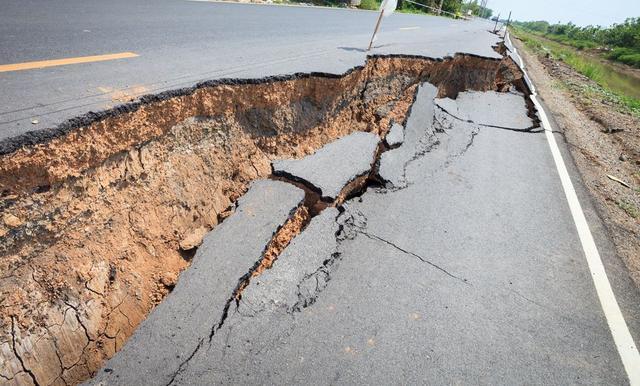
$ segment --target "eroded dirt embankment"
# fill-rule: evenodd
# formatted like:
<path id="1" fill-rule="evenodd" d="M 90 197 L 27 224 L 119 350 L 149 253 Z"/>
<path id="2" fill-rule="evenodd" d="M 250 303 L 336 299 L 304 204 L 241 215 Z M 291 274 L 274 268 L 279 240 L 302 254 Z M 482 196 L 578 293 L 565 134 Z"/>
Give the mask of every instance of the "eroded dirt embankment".
<path id="1" fill-rule="evenodd" d="M 270 175 L 270 161 L 277 158 L 297 158 L 308 155 L 330 141 L 357 130 L 384 135 L 393 121 L 403 122 L 414 97 L 417 85 L 426 80 L 439 87 L 440 96 L 455 97 L 460 90 L 504 90 L 520 81 L 520 73 L 510 59 L 494 60 L 461 55 L 442 61 L 408 57 L 370 57 L 365 66 L 339 76 L 316 74 L 250 81 L 222 81 L 205 83 L 190 89 L 143 98 L 141 102 L 69 122 L 51 135 L 32 136 L 30 145 L 3 144 L 0 159 L 0 238 L 0 380 L 20 384 L 76 384 L 88 378 L 119 349 L 146 315 L 170 291 L 205 234 L 233 211 L 233 202 L 246 191 L 249 181 Z"/>

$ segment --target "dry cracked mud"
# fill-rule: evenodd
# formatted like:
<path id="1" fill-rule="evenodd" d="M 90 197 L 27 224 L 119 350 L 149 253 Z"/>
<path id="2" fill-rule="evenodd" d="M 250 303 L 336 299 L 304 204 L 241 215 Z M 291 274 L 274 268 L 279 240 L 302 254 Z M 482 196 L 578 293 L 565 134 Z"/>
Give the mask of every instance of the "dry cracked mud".
<path id="1" fill-rule="evenodd" d="M 455 98 L 460 91 L 505 91 L 525 87 L 517 66 L 508 58 L 497 60 L 463 55 L 440 60 L 416 57 L 369 57 L 365 65 L 341 75 L 305 74 L 255 80 L 227 80 L 206 82 L 191 88 L 141 98 L 138 102 L 74 119 L 52 130 L 33 133 L 0 142 L 0 238 L 0 381 L 10 384 L 77 384 L 91 377 L 120 348 L 142 320 L 173 288 L 181 271 L 188 267 L 202 236 L 233 212 L 235 203 L 252 180 L 271 176 L 271 160 L 306 156 L 328 143 L 355 131 L 372 132 L 383 138 L 393 122 L 404 122 L 420 83 L 427 81 L 437 86 L 439 97 Z M 310 198 L 265 248 L 263 271 L 326 203 Z M 352 181 L 333 205 L 356 193 L 373 180 L 372 174 Z"/>

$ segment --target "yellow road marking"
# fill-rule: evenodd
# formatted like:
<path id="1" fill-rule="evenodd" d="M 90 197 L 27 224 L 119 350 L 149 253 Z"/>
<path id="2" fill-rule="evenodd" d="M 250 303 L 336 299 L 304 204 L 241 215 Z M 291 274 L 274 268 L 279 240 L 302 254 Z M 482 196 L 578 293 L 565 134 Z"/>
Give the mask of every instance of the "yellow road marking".
<path id="1" fill-rule="evenodd" d="M 136 57 L 140 55 L 132 52 L 124 52 L 120 53 L 80 57 L 60 59 L 27 62 L 12 64 L 0 65 L 0 72 L 6 72 L 27 70 L 66 65 L 84 63 L 104 61 L 128 58 Z"/>

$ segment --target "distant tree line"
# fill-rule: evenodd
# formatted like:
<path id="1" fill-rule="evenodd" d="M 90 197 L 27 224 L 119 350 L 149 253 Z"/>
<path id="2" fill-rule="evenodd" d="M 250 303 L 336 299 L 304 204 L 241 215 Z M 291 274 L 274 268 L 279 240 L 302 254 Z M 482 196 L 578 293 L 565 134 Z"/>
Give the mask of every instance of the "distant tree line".
<path id="1" fill-rule="evenodd" d="M 493 10 L 487 7 L 483 7 L 477 0 L 473 0 L 468 2 L 464 2 L 461 6 L 461 10 L 463 14 L 467 14 L 468 11 L 471 11 L 472 15 L 478 16 L 486 18 L 490 18 L 493 14 Z"/>
<path id="2" fill-rule="evenodd" d="M 472 14 L 476 16 L 481 16 L 487 18 L 491 17 L 492 13 L 491 9 L 481 6 L 477 0 L 410 0 L 416 3 L 422 4 L 430 7 L 429 13 L 436 13 L 440 6 L 442 11 L 459 16 L 466 14 L 468 10 L 471 10 Z M 418 10 L 416 11 L 424 10 L 424 8 L 403 0 L 398 0 L 398 8 L 405 9 Z"/>
<path id="3" fill-rule="evenodd" d="M 551 24 L 545 21 L 515 22 L 514 24 L 523 29 L 543 35 L 554 40 L 569 44 L 579 49 L 592 48 L 601 48 L 610 51 L 607 56 L 611 59 L 632 65 L 640 68 L 640 17 L 626 19 L 623 23 L 613 25 L 609 27 L 593 26 L 580 27 L 570 22 L 566 24 Z"/>

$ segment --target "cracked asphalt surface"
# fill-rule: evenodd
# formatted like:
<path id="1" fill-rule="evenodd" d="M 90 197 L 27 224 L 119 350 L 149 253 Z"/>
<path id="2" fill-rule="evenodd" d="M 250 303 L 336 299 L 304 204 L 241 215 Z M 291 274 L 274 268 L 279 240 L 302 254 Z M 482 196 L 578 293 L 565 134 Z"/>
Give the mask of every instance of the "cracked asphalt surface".
<path id="1" fill-rule="evenodd" d="M 152 314 L 120 353 L 108 363 L 92 384 L 216 384 L 239 383 L 337 384 L 442 383 L 483 384 L 624 384 L 628 382 L 599 303 L 576 234 L 545 137 L 539 133 L 516 131 L 531 124 L 521 93 L 460 93 L 457 112 L 476 119 L 461 120 L 440 108 L 432 85 L 422 84 L 408 119 L 403 144 L 382 154 L 380 164 L 400 162 L 401 185 L 372 186 L 339 207 L 324 209 L 287 247 L 270 270 L 251 280 L 239 301 L 231 303 L 222 322 L 209 316 L 223 312 L 221 306 L 211 309 L 209 300 L 186 301 L 194 307 L 191 312 L 168 311 L 166 304 L 179 304 L 200 289 L 233 290 L 235 281 L 218 288 L 209 275 L 197 279 L 188 271 L 172 294 Z M 222 223 L 195 256 L 194 267 L 197 275 L 203 265 L 216 267 L 216 248 L 228 246 L 230 236 L 234 245 L 246 244 L 247 238 L 228 234 L 228 222 Z M 269 183 L 296 190 L 286 182 L 256 182 L 246 196 L 253 197 Z M 330 149 L 342 149 L 350 140 L 347 136 L 319 152 L 331 159 Z M 260 257 L 257 248 L 243 261 L 246 271 Z M 627 309 L 631 328 L 637 330 L 637 309 Z M 301 198 L 275 203 L 276 207 L 293 208 Z M 369 154 L 371 149 L 352 147 L 353 157 Z M 636 296 L 626 278 L 613 279 L 627 284 L 626 295 Z M 495 115 L 477 112 L 493 105 Z M 404 158 L 383 157 L 400 151 Z M 273 207 L 266 201 L 256 207 Z M 148 331 L 160 334 L 151 340 Z M 239 211 L 248 213 L 241 201 Z"/>
<path id="2" fill-rule="evenodd" d="M 376 134 L 356 132 L 348 136 L 327 145 L 310 156 L 302 160 L 278 160 L 273 162 L 272 166 L 274 175 L 287 177 L 307 183 L 311 189 L 318 192 L 321 196 L 329 201 L 335 200 L 348 183 L 358 177 L 369 173 L 380 139 Z"/>
<path id="3" fill-rule="evenodd" d="M 521 94 L 461 93 L 456 100 L 437 99 L 435 86 L 421 85 L 398 147 L 382 152 L 378 171 L 384 186 L 373 186 L 337 207 L 324 209 L 284 250 L 272 268 L 250 281 L 237 303 L 234 296 L 253 271 L 271 237 L 303 201 L 304 191 L 283 181 L 255 181 L 233 215 L 209 233 L 173 292 L 155 309 L 118 354 L 107 363 L 91 384 L 155 384 L 282 383 L 345 384 L 430 383 L 495 384 L 628 384 L 627 379 L 596 293 L 545 137 L 542 133 L 526 131 L 532 125 Z M 113 64 L 108 62 L 2 74 L 0 139 L 57 124 L 89 109 L 103 109 L 113 103 L 112 94 L 94 90 L 105 85 L 119 91 L 135 84 L 153 92 L 189 85 L 199 80 L 226 77 L 257 77 L 301 71 L 343 72 L 363 62 L 366 54 L 358 48 L 366 44 L 376 14 L 352 11 L 169 1 L 99 4 L 72 2 L 25 3 L 34 13 L 20 16 L 20 7 L 9 3 L 0 18 L 2 64 L 41 59 L 47 50 L 67 56 L 133 50 L 141 57 Z M 500 57 L 492 48 L 498 38 L 486 32 L 484 24 L 410 15 L 388 17 L 374 53 L 424 55 L 437 58 L 459 52 L 488 57 Z M 568 165 L 622 311 L 637 342 L 640 331 L 639 294 L 617 256 L 572 164 Z M 36 25 L 49 32 L 30 42 L 26 30 Z M 85 16 L 75 25 L 63 21 L 75 12 Z M 419 30 L 401 31 L 399 27 L 420 26 Z M 38 126 L 29 124 L 33 116 L 40 119 Z"/>

